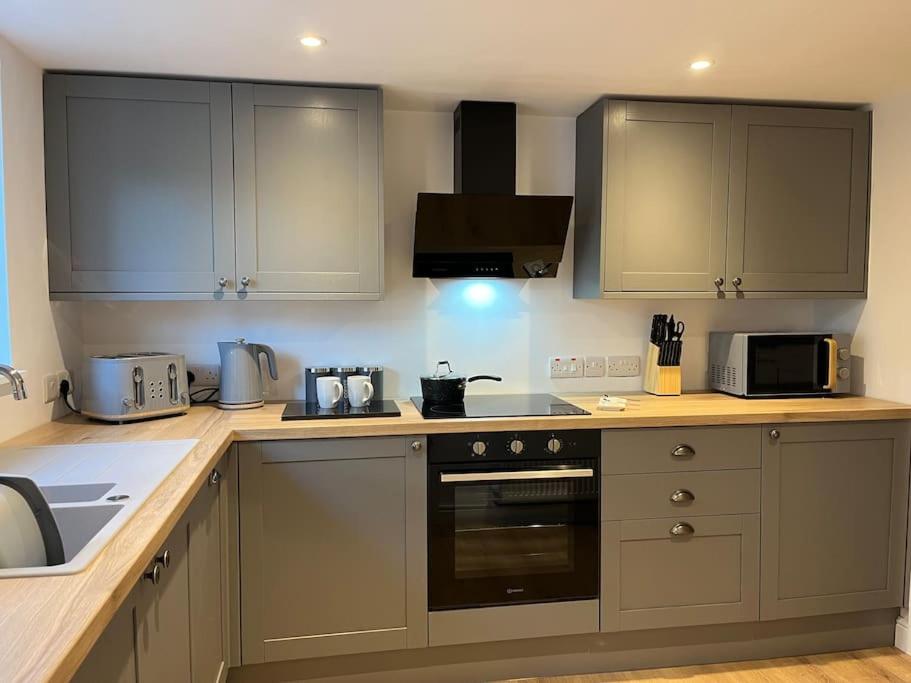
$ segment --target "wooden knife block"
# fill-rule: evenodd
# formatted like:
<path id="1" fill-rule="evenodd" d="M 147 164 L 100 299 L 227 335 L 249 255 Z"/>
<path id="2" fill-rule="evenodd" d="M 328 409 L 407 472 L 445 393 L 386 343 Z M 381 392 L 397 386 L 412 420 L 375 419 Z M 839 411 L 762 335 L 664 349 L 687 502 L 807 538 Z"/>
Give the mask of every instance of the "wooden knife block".
<path id="1" fill-rule="evenodd" d="M 661 396 L 681 395 L 682 379 L 680 366 L 659 366 L 658 361 L 660 349 L 657 345 L 649 343 L 645 367 L 644 383 L 643 387 L 646 392 Z"/>

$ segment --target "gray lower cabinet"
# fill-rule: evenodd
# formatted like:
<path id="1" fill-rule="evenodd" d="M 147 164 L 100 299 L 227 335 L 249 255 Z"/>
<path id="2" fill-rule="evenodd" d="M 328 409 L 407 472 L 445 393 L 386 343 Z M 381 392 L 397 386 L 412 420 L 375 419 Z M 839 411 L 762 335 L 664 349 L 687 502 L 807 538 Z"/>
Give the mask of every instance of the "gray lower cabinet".
<path id="1" fill-rule="evenodd" d="M 382 237 L 383 233 L 380 138 L 382 108 L 378 91 L 255 84 L 233 84 L 237 265 L 241 291 L 247 295 L 268 292 L 379 297 L 382 284 Z"/>
<path id="2" fill-rule="evenodd" d="M 45 75 L 45 143 L 50 293 L 53 298 L 214 299 L 298 298 L 379 299 L 383 286 L 382 107 L 379 90 L 60 74 Z"/>
<path id="3" fill-rule="evenodd" d="M 234 281 L 235 256 L 234 244 L 231 87 L 229 83 L 55 74 L 45 75 L 45 143 L 50 294 L 183 293 L 216 293 L 219 278 Z"/>
<path id="4" fill-rule="evenodd" d="M 577 118 L 574 295 L 579 298 L 654 298 L 660 295 L 697 298 L 865 296 L 867 257 L 870 113 L 855 110 L 633 101 L 600 99 Z"/>
<path id="5" fill-rule="evenodd" d="M 870 148 L 870 113 L 862 111 L 828 110 L 779 107 L 734 106 L 732 110 L 732 131 L 727 258 L 727 290 L 749 292 L 839 292 L 859 294 L 865 291 L 867 254 L 868 171 Z"/>
<path id="6" fill-rule="evenodd" d="M 209 478 L 185 514 L 174 528 L 141 579 L 102 634 L 74 677 L 80 683 L 107 681 L 119 683 L 157 683 L 161 681 L 195 683 L 224 683 L 227 679 L 228 623 L 224 524 L 228 507 L 228 480 L 223 477 L 229 463 L 227 459 L 215 469 L 219 474 Z"/>
<path id="7" fill-rule="evenodd" d="M 766 620 L 901 606 L 903 597 L 911 424 L 905 421 L 832 424 L 787 424 L 767 427 L 762 448 L 762 554 L 761 619 Z"/>
<path id="8" fill-rule="evenodd" d="M 250 443 L 239 445 L 241 621 L 242 664 L 427 646 L 426 529 L 426 450 L 424 438 L 391 437 Z"/>
<path id="9" fill-rule="evenodd" d="M 611 631 L 643 629 L 757 620 L 759 615 L 759 514 L 694 517 L 682 516 L 660 519 L 612 521 L 602 523 L 602 562 L 601 631 Z"/>

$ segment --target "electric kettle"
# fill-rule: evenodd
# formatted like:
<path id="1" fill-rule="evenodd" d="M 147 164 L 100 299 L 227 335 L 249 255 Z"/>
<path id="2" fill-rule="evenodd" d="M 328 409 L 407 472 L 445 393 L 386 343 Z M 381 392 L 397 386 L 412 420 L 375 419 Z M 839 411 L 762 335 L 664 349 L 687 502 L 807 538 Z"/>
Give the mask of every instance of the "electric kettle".
<path id="1" fill-rule="evenodd" d="M 265 354 L 268 362 L 269 374 L 274 381 L 278 379 L 275 355 L 272 348 L 264 344 L 248 343 L 242 337 L 234 341 L 218 343 L 221 363 L 218 406 L 222 409 L 231 410 L 256 408 L 264 405 L 263 394 L 263 382 L 259 358 L 260 354 Z"/>

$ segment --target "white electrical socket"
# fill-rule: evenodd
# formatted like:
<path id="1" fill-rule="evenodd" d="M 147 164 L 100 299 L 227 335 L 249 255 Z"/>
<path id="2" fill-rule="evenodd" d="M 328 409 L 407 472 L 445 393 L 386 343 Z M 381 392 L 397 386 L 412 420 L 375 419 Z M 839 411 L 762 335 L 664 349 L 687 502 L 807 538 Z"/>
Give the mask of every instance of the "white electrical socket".
<path id="1" fill-rule="evenodd" d="M 550 357 L 548 363 L 550 378 L 575 378 L 583 376 L 584 368 L 584 360 L 578 356 L 561 356 L 557 357 Z"/>
<path id="2" fill-rule="evenodd" d="M 584 360 L 584 376 L 589 377 L 603 377 L 605 374 L 605 358 L 602 356 L 586 356 Z"/>
<path id="3" fill-rule="evenodd" d="M 607 373 L 609 377 L 634 377 L 640 375 L 640 356 L 609 356 L 607 364 Z"/>
<path id="4" fill-rule="evenodd" d="M 219 386 L 220 380 L 220 366 L 217 364 L 190 364 L 187 369 L 194 374 L 195 380 L 192 388 L 215 387 Z"/>
<path id="5" fill-rule="evenodd" d="M 44 403 L 53 403 L 59 396 L 59 375 L 56 373 L 44 376 Z"/>

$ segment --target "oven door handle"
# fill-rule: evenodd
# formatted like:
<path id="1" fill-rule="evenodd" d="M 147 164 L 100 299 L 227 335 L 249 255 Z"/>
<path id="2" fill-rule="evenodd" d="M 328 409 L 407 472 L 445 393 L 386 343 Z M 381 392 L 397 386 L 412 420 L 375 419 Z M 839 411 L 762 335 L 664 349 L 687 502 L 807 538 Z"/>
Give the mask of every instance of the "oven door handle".
<path id="1" fill-rule="evenodd" d="M 491 482 L 526 480 L 537 480 L 575 478 L 594 478 L 594 470 L 590 468 L 578 468 L 576 469 L 549 470 L 508 471 L 500 472 L 476 472 L 454 473 L 444 473 L 440 475 L 440 483 Z"/>

